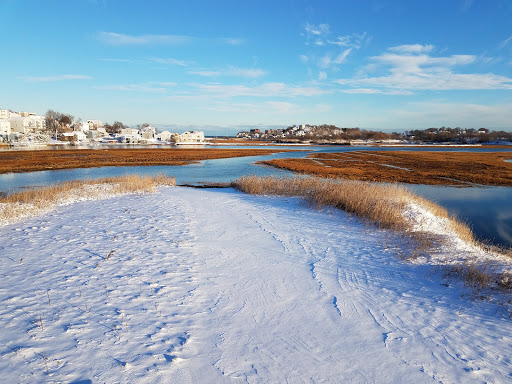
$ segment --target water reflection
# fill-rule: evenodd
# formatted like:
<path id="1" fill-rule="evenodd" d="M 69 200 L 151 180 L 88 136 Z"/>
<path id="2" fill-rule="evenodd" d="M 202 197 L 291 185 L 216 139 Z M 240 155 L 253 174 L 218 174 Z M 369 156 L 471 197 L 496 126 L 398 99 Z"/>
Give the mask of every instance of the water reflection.
<path id="1" fill-rule="evenodd" d="M 481 240 L 490 241 L 492 244 L 512 247 L 512 188 L 508 187 L 484 187 L 462 188 L 416 185 L 408 185 L 408 187 L 420 195 L 441 205 L 447 208 L 449 212 L 468 224 L 473 230 L 476 236 Z"/>

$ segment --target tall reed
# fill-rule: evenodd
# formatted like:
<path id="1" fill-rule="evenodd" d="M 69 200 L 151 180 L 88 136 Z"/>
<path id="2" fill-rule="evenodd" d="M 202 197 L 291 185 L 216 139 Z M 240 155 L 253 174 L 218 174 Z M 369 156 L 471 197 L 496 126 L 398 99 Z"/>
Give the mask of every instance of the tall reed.
<path id="1" fill-rule="evenodd" d="M 285 178 L 273 177 L 243 176 L 232 183 L 233 187 L 243 192 L 253 194 L 269 194 L 287 196 L 297 196 L 305 199 L 316 206 L 329 206 L 344 210 L 382 228 L 407 229 L 409 225 L 402 212 L 406 204 L 411 201 L 413 194 L 404 187 L 397 184 L 393 185 L 385 185 L 374 183 L 368 183 L 356 181 L 345 181 L 307 177 L 289 177 Z"/>

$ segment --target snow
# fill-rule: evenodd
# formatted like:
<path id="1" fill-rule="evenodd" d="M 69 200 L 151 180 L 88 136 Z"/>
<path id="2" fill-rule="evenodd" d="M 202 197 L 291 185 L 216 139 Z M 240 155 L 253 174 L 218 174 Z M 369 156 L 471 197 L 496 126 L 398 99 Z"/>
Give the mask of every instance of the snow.
<path id="1" fill-rule="evenodd" d="M 441 240 L 436 249 L 431 251 L 426 261 L 424 257 L 417 261 L 433 264 L 442 265 L 452 265 L 464 263 L 477 263 L 486 267 L 490 272 L 490 268 L 497 273 L 505 273 L 512 276 L 512 260 L 510 256 L 506 256 L 490 249 L 485 249 L 477 244 L 468 243 L 459 237 L 447 218 L 437 216 L 424 207 L 416 203 L 411 202 L 403 213 L 412 225 L 413 231 L 430 234 Z"/>
<path id="2" fill-rule="evenodd" d="M 0 228 L 0 371 L 3 382 L 94 383 L 201 383 L 243 382 L 258 383 L 346 382 L 369 383 L 511 383 L 512 322 L 496 303 L 471 299 L 459 283 L 446 286 L 430 265 L 400 261 L 392 249 L 393 233 L 363 225 L 357 219 L 337 210 L 315 210 L 292 198 L 275 198 L 245 195 L 231 190 L 199 190 L 168 186 L 153 194 L 119 196 L 114 199 L 77 202 Z"/>

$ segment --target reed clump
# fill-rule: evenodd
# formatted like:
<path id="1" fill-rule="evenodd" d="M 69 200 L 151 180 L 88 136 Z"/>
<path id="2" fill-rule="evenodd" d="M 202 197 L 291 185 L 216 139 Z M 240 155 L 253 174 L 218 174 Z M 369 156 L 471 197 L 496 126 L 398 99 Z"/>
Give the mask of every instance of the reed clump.
<path id="1" fill-rule="evenodd" d="M 316 206 L 328 206 L 341 209 L 382 228 L 400 229 L 404 230 L 408 228 L 409 224 L 402 213 L 405 205 L 409 203 L 413 194 L 405 188 L 397 184 L 393 185 L 380 185 L 376 183 L 369 183 L 354 181 L 345 181 L 307 177 L 292 177 L 286 178 L 272 177 L 243 176 L 232 183 L 233 187 L 243 192 L 252 194 L 263 195 L 263 194 L 301 197 Z"/>
<path id="2" fill-rule="evenodd" d="M 176 186 L 175 178 L 162 175 L 152 176 L 130 175 L 125 176 L 105 178 L 90 180 L 78 180 L 65 182 L 39 188 L 34 188 L 6 195 L 0 198 L 0 224 L 5 224 L 24 217 L 46 211 L 59 204 L 81 200 L 94 199 L 122 194 L 133 193 L 147 193 L 155 191 L 157 186 Z"/>

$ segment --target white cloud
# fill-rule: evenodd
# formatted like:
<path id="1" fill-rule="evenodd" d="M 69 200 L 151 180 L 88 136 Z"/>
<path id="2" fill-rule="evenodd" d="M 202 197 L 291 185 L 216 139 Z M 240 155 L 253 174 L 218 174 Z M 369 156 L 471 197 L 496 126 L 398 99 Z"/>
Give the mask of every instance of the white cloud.
<path id="1" fill-rule="evenodd" d="M 328 24 L 323 24 L 315 25 L 307 23 L 306 24 L 305 29 L 306 33 L 311 35 L 318 36 L 325 35 L 329 34 L 329 30 L 330 28 Z"/>
<path id="2" fill-rule="evenodd" d="M 190 36 L 178 35 L 155 35 L 151 34 L 139 35 L 130 35 L 111 32 L 99 32 L 97 35 L 98 40 L 106 44 L 115 46 L 130 45 L 179 45 L 202 41 L 213 42 L 226 45 L 241 45 L 245 40 L 238 38 L 199 38 Z"/>
<path id="3" fill-rule="evenodd" d="M 334 37 L 329 25 L 325 24 L 321 24 L 317 26 L 310 24 L 306 24 L 304 36 L 306 36 L 306 45 L 310 47 L 310 51 L 307 56 L 305 54 L 298 56 L 303 63 L 314 65 L 321 69 L 321 72 L 333 71 L 337 71 L 339 66 L 347 61 L 348 56 L 356 50 L 360 49 L 363 45 L 368 43 L 371 39 L 366 32 L 360 33 L 355 33 L 347 35 L 341 35 Z M 320 79 L 324 75 L 319 75 Z M 307 71 L 311 71 L 310 67 Z"/>
<path id="4" fill-rule="evenodd" d="M 319 73 L 318 80 L 322 81 L 320 80 L 323 80 L 327 79 L 327 73 L 323 71 L 322 71 Z"/>
<path id="5" fill-rule="evenodd" d="M 359 49 L 365 44 L 371 40 L 371 39 L 366 32 L 361 33 L 354 33 L 349 35 L 339 36 L 336 37 L 335 40 L 327 40 L 328 44 L 334 45 L 342 47 L 348 47 L 352 48 Z"/>
<path id="6" fill-rule="evenodd" d="M 390 51 L 402 53 L 419 53 L 430 52 L 434 48 L 433 45 L 428 45 L 415 44 L 411 45 L 402 45 L 389 48 Z"/>
<path id="7" fill-rule="evenodd" d="M 72 80 L 83 80 L 92 79 L 92 77 L 91 76 L 81 75 L 57 75 L 53 76 L 28 76 L 18 77 L 21 79 L 28 82 L 54 82 Z"/>
<path id="8" fill-rule="evenodd" d="M 333 61 L 336 64 L 340 64 L 344 62 L 349 54 L 352 50 L 352 48 L 348 48 L 338 55 Z"/>
<path id="9" fill-rule="evenodd" d="M 231 103 L 219 102 L 202 108 L 202 109 L 211 111 L 228 113 L 259 114 L 293 114 L 297 113 L 301 110 L 297 105 L 288 102 L 266 101 L 267 102 L 255 103 Z"/>
<path id="10" fill-rule="evenodd" d="M 421 53 L 429 46 L 412 45 L 391 48 L 395 52 L 386 52 L 370 59 L 380 68 L 384 67 L 389 72 L 385 75 L 372 77 L 365 76 L 349 79 L 340 79 L 335 82 L 344 85 L 366 88 L 372 87 L 383 88 L 388 91 L 395 90 L 458 90 L 505 89 L 512 89 L 512 78 L 489 73 L 485 74 L 473 73 L 455 73 L 455 67 L 468 65 L 475 62 L 476 57 L 472 55 L 454 55 L 443 57 L 433 57 L 426 54 L 410 54 L 414 52 Z M 393 53 L 401 51 L 405 53 Z"/>
<path id="11" fill-rule="evenodd" d="M 503 49 L 504 48 L 511 42 L 512 42 L 512 34 L 510 37 L 501 42 L 498 46 L 499 49 Z"/>
<path id="12" fill-rule="evenodd" d="M 265 97 L 281 97 L 316 96 L 325 94 L 331 92 L 317 87 L 290 86 L 283 83 L 266 83 L 254 87 L 250 87 L 243 85 L 202 84 L 192 84 L 192 86 L 209 95 L 212 97 L 223 98 L 237 97 L 242 96 Z"/>
<path id="13" fill-rule="evenodd" d="M 474 2 L 474 0 L 464 0 L 464 2 L 462 8 L 463 11 L 468 11 L 472 6 Z"/>
<path id="14" fill-rule="evenodd" d="M 160 86 L 155 86 L 154 83 L 146 83 L 144 84 L 135 84 L 113 85 L 96 86 L 92 88 L 101 90 L 116 91 L 138 92 L 147 93 L 167 93 L 165 86 L 175 85 L 175 83 L 155 83 Z"/>
<path id="15" fill-rule="evenodd" d="M 450 102 L 442 100 L 437 101 L 408 103 L 403 108 L 391 111 L 391 120 L 413 122 L 418 126 L 426 127 L 435 125 L 458 126 L 469 128 L 474 128 L 485 127 L 493 129 L 501 129 L 509 127 L 512 120 L 512 103 L 507 103 L 492 105 L 488 105 L 458 102 Z"/>
<path id="16" fill-rule="evenodd" d="M 255 68 L 241 68 L 233 66 L 228 66 L 227 68 L 219 70 L 207 70 L 191 71 L 188 73 L 208 77 L 217 77 L 221 76 L 232 77 L 255 78 L 258 78 L 265 75 L 267 72 L 261 69 Z"/>
<path id="17" fill-rule="evenodd" d="M 173 58 L 149 58 L 149 61 L 161 64 L 165 64 L 181 66 L 186 66 L 188 65 L 186 61 L 180 60 Z"/>
<path id="18" fill-rule="evenodd" d="M 319 59 L 318 60 L 318 66 L 321 68 L 327 68 L 332 66 L 341 64 L 345 62 L 347 57 L 351 51 L 352 49 L 353 48 L 348 48 L 336 56 L 337 57 L 332 58 L 330 54 L 327 54 Z"/>
<path id="19" fill-rule="evenodd" d="M 350 89 L 342 90 L 339 92 L 350 94 L 379 94 L 383 93 L 382 91 L 377 89 L 363 88 L 353 88 L 355 89 Z"/>

